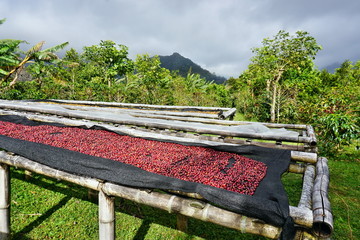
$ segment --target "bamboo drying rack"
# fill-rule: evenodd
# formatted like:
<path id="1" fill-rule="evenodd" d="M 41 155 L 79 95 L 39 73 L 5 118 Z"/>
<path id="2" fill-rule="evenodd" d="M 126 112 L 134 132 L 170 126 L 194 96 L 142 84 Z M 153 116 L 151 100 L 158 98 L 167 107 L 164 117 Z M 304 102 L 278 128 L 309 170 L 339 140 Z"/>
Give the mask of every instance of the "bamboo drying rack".
<path id="1" fill-rule="evenodd" d="M 81 110 L 100 109 L 123 111 L 136 118 L 131 121 L 123 121 L 94 116 L 90 117 L 56 110 L 42 110 L 36 103 L 26 105 L 19 101 L 6 101 L 0 100 L 0 115 L 17 115 L 26 117 L 31 120 L 47 122 L 55 122 L 71 126 L 94 125 L 104 127 L 111 131 L 123 133 L 138 137 L 149 137 L 161 140 L 179 140 L 194 143 L 202 143 L 207 145 L 230 144 L 246 144 L 267 147 L 287 149 L 291 150 L 291 162 L 288 172 L 303 174 L 303 186 L 300 200 L 298 206 L 290 206 L 290 214 L 293 218 L 298 230 L 295 239 L 315 239 L 319 237 L 329 237 L 333 230 L 333 222 L 330 205 L 327 194 L 329 182 L 329 173 L 326 158 L 318 157 L 316 151 L 316 138 L 313 128 L 308 125 L 260 123 L 270 128 L 284 128 L 297 131 L 300 136 L 296 138 L 285 136 L 266 136 L 259 134 L 243 134 L 204 128 L 188 128 L 171 123 L 177 121 L 233 126 L 251 124 L 251 122 L 229 121 L 220 119 L 231 118 L 235 113 L 234 109 L 194 107 L 162 106 L 131 104 L 61 100 L 52 104 L 65 106 L 69 109 Z M 177 214 L 178 228 L 185 231 L 187 224 L 187 217 L 194 218 L 213 223 L 240 231 L 264 236 L 274 240 L 280 236 L 282 229 L 265 223 L 260 220 L 241 215 L 212 205 L 204 200 L 200 195 L 177 192 L 160 192 L 156 191 L 148 192 L 140 189 L 118 185 L 96 179 L 63 172 L 11 153 L 0 151 L 0 239 L 8 239 L 10 235 L 10 215 L 9 211 L 10 201 L 10 187 L 9 166 L 13 166 L 50 177 L 74 183 L 88 188 L 90 192 L 98 192 L 99 212 L 99 239 L 115 239 L 115 218 L 114 197 L 119 197 Z M 151 123 L 151 119 L 161 119 L 168 120 L 168 124 Z"/>

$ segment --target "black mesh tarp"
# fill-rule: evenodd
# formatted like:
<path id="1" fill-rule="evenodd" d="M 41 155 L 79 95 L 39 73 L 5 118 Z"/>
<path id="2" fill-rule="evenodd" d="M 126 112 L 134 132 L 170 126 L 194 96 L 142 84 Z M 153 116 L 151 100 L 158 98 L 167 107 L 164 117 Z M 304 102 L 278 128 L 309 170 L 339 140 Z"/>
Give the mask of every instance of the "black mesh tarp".
<path id="1" fill-rule="evenodd" d="M 21 140 L 0 135 L 0 148 L 4 149 L 53 168 L 80 175 L 92 177 L 119 184 L 134 187 L 168 190 L 176 190 L 186 192 L 194 192 L 198 193 L 210 202 L 229 210 L 243 215 L 260 219 L 267 223 L 283 228 L 282 239 L 291 239 L 294 233 L 294 225 L 292 220 L 289 216 L 289 206 L 287 196 L 280 179 L 282 174 L 286 171 L 290 162 L 290 151 L 285 150 L 265 148 L 254 146 L 231 146 L 227 145 L 211 147 L 216 150 L 236 153 L 264 163 L 267 165 L 267 172 L 265 177 L 260 183 L 253 196 L 245 195 L 207 185 L 164 176 L 145 171 L 139 168 L 126 164 L 108 159 L 93 156 L 61 148 L 54 147 L 44 144 Z M 48 123 L 31 121 L 23 117 L 4 115 L 0 117 L 0 121 L 10 122 L 33 126 L 51 123 Z M 194 145 L 208 147 L 201 144 L 191 144 Z M 63 125 L 52 123 L 52 125 L 63 126 Z M 190 144 L 188 143 L 176 142 L 179 144 Z"/>

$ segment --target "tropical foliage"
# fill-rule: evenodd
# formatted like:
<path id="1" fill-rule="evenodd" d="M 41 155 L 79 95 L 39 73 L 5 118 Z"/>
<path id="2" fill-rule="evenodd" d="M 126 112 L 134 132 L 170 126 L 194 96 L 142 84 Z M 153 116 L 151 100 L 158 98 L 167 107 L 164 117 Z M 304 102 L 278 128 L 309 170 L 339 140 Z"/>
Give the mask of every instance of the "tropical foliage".
<path id="1" fill-rule="evenodd" d="M 89 100 L 172 105 L 193 105 L 235 107 L 248 119 L 289 123 L 303 123 L 315 125 L 323 144 L 322 149 L 328 152 L 338 150 L 357 139 L 359 134 L 360 60 L 356 64 L 346 60 L 334 73 L 318 70 L 313 61 L 321 47 L 308 32 L 299 31 L 292 35 L 284 31 L 279 31 L 274 37 L 264 39 L 261 47 L 252 48 L 254 54 L 247 69 L 237 78 L 229 78 L 225 84 L 217 84 L 208 81 L 197 74 L 190 72 L 185 76 L 162 67 L 159 56 L 138 55 L 135 60 L 129 59 L 127 47 L 108 40 L 102 41 L 97 45 L 85 46 L 82 52 L 78 52 L 74 49 L 67 50 L 62 60 L 55 54 L 67 46 L 68 42 L 42 50 L 44 42 L 40 42 L 25 52 L 19 51 L 19 45 L 26 42 L 18 40 L 0 40 L 0 99 L 39 99 L 48 98 Z M 25 70 L 31 74 L 31 81 L 25 81 L 17 76 Z M 6 21 L 1 19 L 0 24 Z"/>

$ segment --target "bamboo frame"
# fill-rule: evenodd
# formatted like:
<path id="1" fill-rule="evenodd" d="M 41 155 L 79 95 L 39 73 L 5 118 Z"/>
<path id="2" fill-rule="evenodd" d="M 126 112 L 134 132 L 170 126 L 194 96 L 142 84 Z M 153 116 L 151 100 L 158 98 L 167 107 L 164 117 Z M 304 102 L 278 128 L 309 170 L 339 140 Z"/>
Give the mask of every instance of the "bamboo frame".
<path id="1" fill-rule="evenodd" d="M 255 134 L 248 135 L 246 140 L 233 138 L 240 136 L 230 132 L 177 127 L 170 125 L 152 124 L 148 121 L 144 123 L 140 121 L 127 122 L 110 120 L 105 117 L 84 119 L 81 114 L 70 114 L 57 111 L 46 111 L 30 106 L 11 106 L 0 101 L 0 114 L 13 114 L 27 117 L 31 120 L 60 123 L 73 126 L 85 125 L 89 127 L 95 125 L 104 127 L 109 130 L 134 136 L 193 143 L 200 143 L 211 146 L 222 145 L 236 145 L 240 143 L 279 148 L 287 148 L 291 150 L 291 163 L 288 170 L 290 172 L 304 174 L 301 197 L 297 207 L 290 206 L 290 215 L 301 229 L 306 229 L 298 232 L 299 239 L 312 239 L 311 230 L 316 235 L 322 237 L 329 237 L 333 230 L 333 222 L 328 194 L 329 174 L 326 158 L 319 158 L 315 152 L 294 151 L 299 149 L 304 150 L 316 151 L 316 137 L 312 126 L 305 125 L 264 123 L 266 127 L 295 129 L 303 133 L 295 140 L 302 142 L 305 146 L 286 146 L 282 141 L 293 141 L 283 136 L 272 136 L 268 139 L 275 140 L 276 144 L 265 142 L 254 142 L 253 138 L 264 139 Z M 101 239 L 115 239 L 114 224 L 115 220 L 114 216 L 113 197 L 116 196 L 165 210 L 177 214 L 178 224 L 179 229 L 186 230 L 188 217 L 195 218 L 238 230 L 238 231 L 252 233 L 274 239 L 280 237 L 281 229 L 264 223 L 257 219 L 250 218 L 214 206 L 206 202 L 199 194 L 191 193 L 172 192 L 168 193 L 154 191 L 149 192 L 110 183 L 97 179 L 74 175 L 48 167 L 19 156 L 0 151 L 0 182 L 7 182 L 3 169 L 4 165 L 8 169 L 7 165 L 18 167 L 50 177 L 67 181 L 86 187 L 93 193 L 98 192 L 99 212 L 99 227 Z M 190 122 L 203 122 L 222 125 L 236 125 L 247 124 L 251 122 L 241 122 L 162 115 L 149 115 L 137 110 L 130 113 L 152 118 L 162 118 L 170 120 L 178 120 L 182 118 Z M 7 231 L 2 229 L 7 226 L 2 218 L 9 219 L 10 215 L 1 215 L 8 210 L 4 206 L 8 206 L 11 200 L 1 197 L 7 195 L 0 192 L 0 234 Z M 0 185 L 0 191 L 5 191 L 9 188 L 9 184 Z M 207 136 L 201 134 L 212 134 Z"/>

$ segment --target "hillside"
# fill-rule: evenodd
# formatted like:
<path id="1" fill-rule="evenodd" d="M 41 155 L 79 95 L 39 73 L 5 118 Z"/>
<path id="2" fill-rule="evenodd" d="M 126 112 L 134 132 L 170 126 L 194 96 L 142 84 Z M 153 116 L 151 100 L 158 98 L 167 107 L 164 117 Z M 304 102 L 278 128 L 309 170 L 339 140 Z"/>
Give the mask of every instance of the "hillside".
<path id="1" fill-rule="evenodd" d="M 227 78 L 219 76 L 218 76 L 209 72 L 208 70 L 204 69 L 189 59 L 184 57 L 178 53 L 173 53 L 172 55 L 168 56 L 159 56 L 161 62 L 161 66 L 172 71 L 177 70 L 181 76 L 186 77 L 190 69 L 191 73 L 195 73 L 200 75 L 201 77 L 206 79 L 209 81 L 213 81 L 216 83 L 221 84 L 225 82 Z"/>

